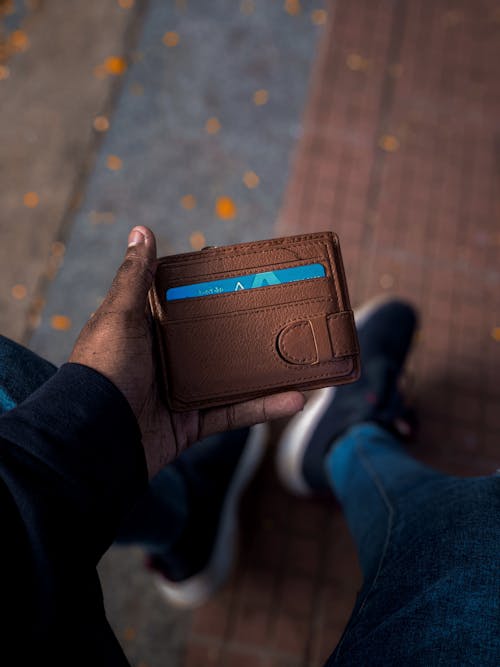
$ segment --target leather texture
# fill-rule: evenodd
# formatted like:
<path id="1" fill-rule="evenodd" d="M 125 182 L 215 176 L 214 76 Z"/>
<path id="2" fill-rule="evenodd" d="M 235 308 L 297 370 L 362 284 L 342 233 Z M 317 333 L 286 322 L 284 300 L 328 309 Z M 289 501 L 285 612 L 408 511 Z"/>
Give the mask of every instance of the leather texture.
<path id="1" fill-rule="evenodd" d="M 172 410 L 181 411 L 219 406 L 291 389 L 308 390 L 351 382 L 359 377 L 360 368 L 358 340 L 350 303 L 338 237 L 333 232 L 325 231 L 226 246 L 206 248 L 200 251 L 167 256 L 159 260 L 153 287 L 150 292 L 149 301 L 154 323 L 157 360 L 166 403 Z M 325 277 L 226 293 L 170 301 L 166 301 L 166 290 L 172 287 L 311 263 L 321 263 L 325 268 Z"/>

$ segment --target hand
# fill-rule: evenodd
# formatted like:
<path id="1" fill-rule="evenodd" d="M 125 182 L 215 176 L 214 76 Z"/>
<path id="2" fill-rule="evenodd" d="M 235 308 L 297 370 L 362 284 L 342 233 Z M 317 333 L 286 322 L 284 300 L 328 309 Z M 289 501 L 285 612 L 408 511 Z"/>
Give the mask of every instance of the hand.
<path id="1" fill-rule="evenodd" d="M 270 420 L 290 416 L 303 408 L 305 398 L 300 392 L 292 391 L 267 396 L 221 407 L 183 412 L 171 412 L 161 400 L 156 380 L 153 358 L 151 321 L 147 309 L 147 295 L 152 284 L 156 267 L 156 244 L 153 232 L 140 225 L 130 232 L 128 249 L 105 300 L 80 333 L 69 360 L 95 369 L 115 384 L 128 401 L 139 423 L 150 478 L 191 444 L 211 434 L 243 427 Z"/>

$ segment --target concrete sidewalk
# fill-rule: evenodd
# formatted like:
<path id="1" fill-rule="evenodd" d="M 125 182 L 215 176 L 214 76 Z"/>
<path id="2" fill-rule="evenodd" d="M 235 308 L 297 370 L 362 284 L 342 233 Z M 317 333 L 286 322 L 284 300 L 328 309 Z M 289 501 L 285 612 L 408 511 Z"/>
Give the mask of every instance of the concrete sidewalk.
<path id="1" fill-rule="evenodd" d="M 111 73 L 113 63 L 120 62 L 124 52 L 133 48 L 140 25 L 141 6 L 131 10 L 121 9 L 117 2 L 103 3 L 96 0 L 72 3 L 70 12 L 66 3 L 54 1 L 28 4 L 4 2 L 0 7 L 4 14 L 0 51 L 0 142 L 2 149 L 0 172 L 1 229 L 0 262 L 2 277 L 0 284 L 0 331 L 19 341 L 27 342 L 34 327 L 38 324 L 48 285 L 54 277 L 61 262 L 74 213 L 82 201 L 86 183 L 102 135 L 94 128 L 94 120 L 101 115 L 109 116 L 121 86 L 121 77 Z"/>
<path id="2" fill-rule="evenodd" d="M 147 224 L 156 232 L 160 255 L 272 236 L 287 180 L 291 153 L 301 133 L 301 120 L 316 43 L 325 19 L 322 2 L 196 1 L 127 0 L 62 3 L 50 0 L 42 3 L 4 3 L 5 36 L 1 75 L 0 137 L 4 154 L 0 169 L 3 242 L 0 247 L 0 330 L 57 364 L 65 360 L 81 327 L 103 298 L 122 259 L 129 229 L 136 223 Z M 169 609 L 158 595 L 150 575 L 144 570 L 141 549 L 111 549 L 100 566 L 108 616 L 132 664 L 153 667 L 183 664 L 191 616 Z"/>
<path id="3" fill-rule="evenodd" d="M 67 357 L 77 332 L 102 299 L 122 258 L 128 230 L 136 223 L 149 225 L 157 235 L 159 255 L 271 236 L 288 174 L 289 155 L 300 132 L 301 111 L 306 97 L 308 75 L 318 31 L 307 11 L 292 17 L 276 2 L 248 14 L 224 0 L 208 4 L 200 2 L 183 9 L 161 2 L 149 2 L 139 42 L 128 56 L 130 65 L 121 78 L 122 90 L 108 130 L 103 137 L 87 182 L 85 195 L 71 223 L 64 264 L 48 292 L 42 319 L 31 339 L 31 348 L 59 363 Z M 64 325 L 55 332 L 53 324 L 58 322 Z"/>

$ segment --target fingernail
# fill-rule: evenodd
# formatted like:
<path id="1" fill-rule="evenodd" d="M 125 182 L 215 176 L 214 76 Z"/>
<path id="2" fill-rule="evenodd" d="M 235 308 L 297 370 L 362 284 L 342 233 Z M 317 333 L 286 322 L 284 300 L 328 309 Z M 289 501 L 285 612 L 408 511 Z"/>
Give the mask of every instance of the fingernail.
<path id="1" fill-rule="evenodd" d="M 128 247 L 138 245 L 144 243 L 145 239 L 145 238 L 142 232 L 135 228 L 130 232 L 128 239 Z"/>

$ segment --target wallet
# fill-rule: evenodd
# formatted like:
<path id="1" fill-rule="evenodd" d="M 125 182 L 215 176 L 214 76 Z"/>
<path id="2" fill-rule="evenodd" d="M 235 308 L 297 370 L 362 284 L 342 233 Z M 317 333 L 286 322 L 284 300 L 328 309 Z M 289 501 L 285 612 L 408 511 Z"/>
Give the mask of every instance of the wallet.
<path id="1" fill-rule="evenodd" d="M 334 232 L 326 231 L 202 249 L 198 251 L 166 256 L 158 260 L 154 283 L 149 294 L 149 303 L 154 325 L 154 344 L 158 377 L 164 400 L 171 410 L 182 411 L 220 406 L 287 390 L 305 391 L 354 381 L 359 377 L 360 367 L 358 338 L 350 304 L 338 236 Z"/>

